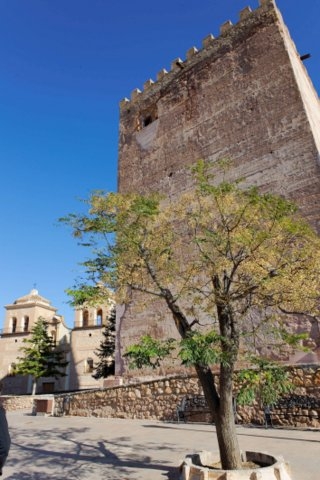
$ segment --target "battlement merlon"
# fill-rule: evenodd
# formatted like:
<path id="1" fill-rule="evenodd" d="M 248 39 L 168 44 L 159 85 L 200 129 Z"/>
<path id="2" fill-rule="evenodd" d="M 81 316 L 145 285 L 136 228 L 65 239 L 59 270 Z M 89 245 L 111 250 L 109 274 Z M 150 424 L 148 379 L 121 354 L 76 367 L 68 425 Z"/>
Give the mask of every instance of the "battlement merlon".
<path id="1" fill-rule="evenodd" d="M 196 63 L 199 56 L 204 57 L 211 53 L 215 49 L 218 51 L 224 44 L 236 41 L 237 37 L 242 37 L 245 29 L 253 29 L 255 25 L 267 24 L 272 23 L 278 20 L 282 20 L 281 14 L 277 8 L 275 0 L 259 0 L 260 6 L 253 11 L 250 7 L 246 7 L 239 12 L 239 22 L 233 25 L 230 20 L 221 25 L 220 30 L 220 35 L 215 38 L 211 33 L 202 40 L 202 47 L 199 51 L 195 46 L 187 50 L 185 62 L 180 58 L 176 59 L 171 62 L 171 69 L 169 72 L 163 68 L 157 75 L 157 81 L 150 79 L 145 83 L 142 91 L 138 89 L 133 90 L 130 99 L 126 98 L 120 101 L 120 110 L 127 108 L 132 103 L 138 102 L 144 98 L 144 93 L 150 94 L 152 91 L 156 92 L 160 88 L 173 80 L 182 71 Z"/>

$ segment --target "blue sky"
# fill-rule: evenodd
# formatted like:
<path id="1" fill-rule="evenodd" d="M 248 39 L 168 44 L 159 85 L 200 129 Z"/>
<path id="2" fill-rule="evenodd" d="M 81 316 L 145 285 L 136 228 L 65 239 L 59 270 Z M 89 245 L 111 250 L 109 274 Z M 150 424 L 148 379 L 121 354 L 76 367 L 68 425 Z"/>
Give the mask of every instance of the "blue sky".
<path id="1" fill-rule="evenodd" d="M 67 228 L 57 224 L 57 219 L 65 214 L 83 209 L 79 199 L 86 198 L 92 189 L 116 190 L 117 178 L 118 104 L 123 97 L 128 97 L 134 88 L 141 88 L 147 79 L 152 78 L 163 68 L 170 69 L 170 62 L 177 57 L 185 58 L 185 53 L 192 45 L 200 48 L 202 39 L 211 33 L 218 37 L 220 25 L 229 19 L 235 23 L 238 19 L 238 12 L 247 5 L 256 8 L 259 0 L 164 0 L 160 2 L 119 0 L 115 2 L 108 0 L 0 0 L 0 149 L 1 171 L 0 207 L 1 211 L 0 286 L 0 303 L 1 307 L 28 293 L 34 286 L 57 307 L 70 327 L 73 323 L 73 311 L 67 304 L 66 288 L 72 286 L 80 273 L 79 262 L 89 254 L 73 240 Z M 304 63 L 314 84 L 319 93 L 320 44 L 319 34 L 320 0 L 278 0 L 277 4 L 282 13 L 300 53 L 311 53 L 312 57 Z M 0 327 L 6 312 L 3 308 Z"/>

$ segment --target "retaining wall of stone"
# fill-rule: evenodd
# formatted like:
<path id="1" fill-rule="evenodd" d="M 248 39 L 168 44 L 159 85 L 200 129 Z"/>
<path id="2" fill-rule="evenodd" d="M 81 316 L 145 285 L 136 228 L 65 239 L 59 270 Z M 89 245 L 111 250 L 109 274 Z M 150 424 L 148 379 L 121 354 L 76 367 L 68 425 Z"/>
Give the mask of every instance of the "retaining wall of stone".
<path id="1" fill-rule="evenodd" d="M 201 394 L 202 391 L 196 376 L 174 376 L 161 379 L 97 390 L 56 395 L 55 400 L 54 415 L 63 415 L 109 417 L 139 419 L 153 419 L 167 421 L 177 420 L 176 409 L 185 394 Z M 308 397 L 312 396 L 320 399 L 320 366 L 310 365 L 295 367 L 290 367 L 289 371 L 295 386 L 294 394 Z M 284 418 L 280 415 L 274 418 L 275 424 L 308 427 L 320 427 L 320 409 L 314 409 L 310 411 L 295 411 L 296 415 Z M 239 423 L 249 424 L 247 423 L 263 424 L 264 420 L 263 412 L 257 403 L 249 407 L 237 407 Z"/>
<path id="2" fill-rule="evenodd" d="M 198 394 L 202 392 L 197 378 L 177 376 L 177 377 L 166 378 L 103 389 L 59 395 L 55 395 L 55 405 L 54 409 L 55 415 L 59 415 L 63 414 L 81 416 L 114 417 L 119 418 L 173 420 L 176 418 L 176 408 L 185 394 Z"/>
<path id="3" fill-rule="evenodd" d="M 74 416 L 86 416 L 140 419 L 149 419 L 165 421 L 177 421 L 176 409 L 186 394 L 202 394 L 202 390 L 196 377 L 189 374 L 189 376 L 174 376 L 101 389 L 73 392 L 54 395 L 55 399 L 53 414 L 57 416 L 69 415 Z M 320 399 L 320 366 L 312 365 L 288 367 L 295 389 L 293 394 Z M 274 424 L 288 426 L 320 428 L 320 409 L 295 410 L 295 415 L 280 416 L 274 415 Z M 250 424 L 248 423 L 263 424 L 264 420 L 263 412 L 258 404 L 247 407 L 237 406 L 237 419 L 239 423 Z M 27 409 L 32 409 L 34 397 L 30 396 L 2 396 L 0 399 L 7 411 Z"/>
<path id="4" fill-rule="evenodd" d="M 0 404 L 2 404 L 6 411 L 28 410 L 32 411 L 34 398 L 32 395 L 16 396 L 6 395 L 2 395 L 4 396 L 0 396 Z"/>

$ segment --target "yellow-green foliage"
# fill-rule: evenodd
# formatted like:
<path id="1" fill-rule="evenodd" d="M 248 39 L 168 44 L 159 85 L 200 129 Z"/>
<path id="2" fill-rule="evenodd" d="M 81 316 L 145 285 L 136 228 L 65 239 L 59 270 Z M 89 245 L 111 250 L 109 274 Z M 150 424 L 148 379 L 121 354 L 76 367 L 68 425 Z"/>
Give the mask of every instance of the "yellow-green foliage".
<path id="1" fill-rule="evenodd" d="M 75 304 L 88 300 L 92 302 L 114 289 L 119 303 L 131 303 L 147 310 L 151 317 L 153 313 L 150 298 L 161 299 L 165 317 L 171 316 L 181 338 L 180 358 L 185 365 L 193 364 L 215 421 L 222 466 L 227 469 L 241 468 L 240 450 L 236 440 L 232 402 L 235 366 L 241 355 L 247 357 L 255 353 L 259 342 L 268 343 L 275 351 L 286 343 L 292 346 L 301 339 L 290 332 L 285 321 L 286 314 L 299 313 L 318 314 L 320 274 L 320 240 L 313 230 L 298 217 L 295 206 L 285 199 L 269 194 L 260 194 L 256 188 L 241 189 L 239 182 L 215 184 L 215 180 L 207 174 L 205 162 L 199 162 L 194 169 L 195 189 L 173 200 L 153 195 L 94 193 L 89 200 L 90 210 L 88 215 L 71 215 L 63 220 L 71 225 L 76 238 L 93 249 L 94 257 L 84 263 L 91 283 L 78 286 L 72 293 Z M 288 386 L 280 370 L 265 366 L 244 371 L 242 381 L 243 388 L 239 393 L 240 399 L 248 400 L 258 393 L 263 402 L 272 403 Z M 158 366 L 161 359 L 175 348 L 175 343 L 144 337 L 140 343 L 132 346 L 127 353 L 133 364 L 139 367 Z M 219 365 L 220 373 L 217 388 L 211 368 L 213 362 Z M 274 379 L 281 388 L 274 388 Z"/>
<path id="2" fill-rule="evenodd" d="M 307 313 L 315 316 L 318 312 L 320 269 L 320 238 L 298 215 L 295 205 L 280 197 L 269 194 L 260 194 L 256 188 L 242 189 L 238 183 L 222 183 L 217 186 L 207 173 L 205 163 L 200 161 L 194 169 L 196 188 L 172 202 L 157 195 L 120 194 L 97 192 L 89 198 L 90 211 L 88 215 L 80 216 L 72 215 L 63 220 L 72 225 L 75 236 L 93 248 L 95 257 L 84 263 L 94 287 L 82 286 L 72 292 L 76 303 L 85 300 L 87 291 L 90 300 L 94 299 L 96 290 L 101 295 L 107 294 L 107 288 L 115 289 L 118 303 L 132 302 L 132 292 L 142 292 L 134 297 L 136 303 L 145 302 L 148 297 L 162 298 L 173 318 L 183 339 L 202 324 L 204 331 L 218 329 L 221 353 L 216 356 L 217 361 L 233 362 L 238 359 L 240 348 L 242 353 L 252 352 L 257 334 L 272 335 L 275 348 L 285 343 L 294 344 L 295 338 L 287 330 L 284 320 L 288 313 Z"/>

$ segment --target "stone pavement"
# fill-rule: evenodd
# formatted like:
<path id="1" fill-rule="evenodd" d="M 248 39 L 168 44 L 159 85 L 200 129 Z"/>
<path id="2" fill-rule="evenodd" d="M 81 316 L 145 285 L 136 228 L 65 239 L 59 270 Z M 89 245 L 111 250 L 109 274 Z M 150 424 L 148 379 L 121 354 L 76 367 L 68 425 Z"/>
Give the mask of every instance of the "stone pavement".
<path id="1" fill-rule="evenodd" d="M 217 451 L 217 445 L 214 426 L 205 424 L 186 424 L 164 423 L 155 421 L 73 417 L 64 417 L 60 418 L 37 416 L 16 412 L 7 413 L 12 440 L 12 446 L 2 479 L 10 480 L 45 480 L 49 479 L 70 480 L 173 480 L 179 479 L 177 467 L 186 453 L 191 453 L 204 449 Z M 237 426 L 238 435 L 241 448 L 265 451 L 274 454 L 282 454 L 291 465 L 294 480 L 320 480 L 320 431 L 252 428 Z"/>

